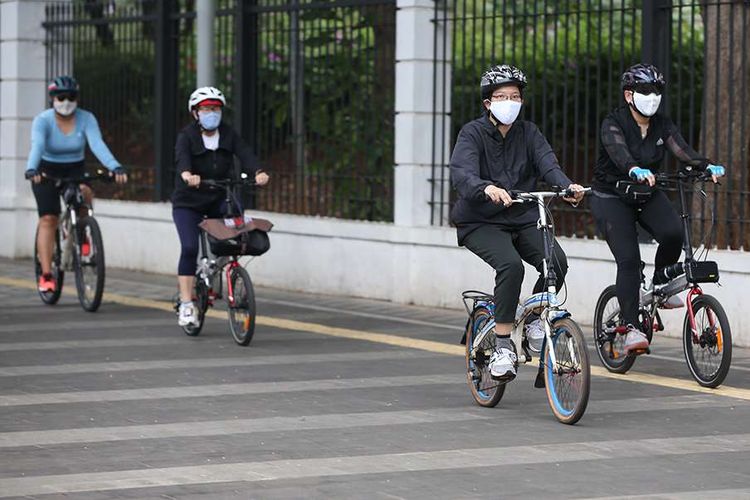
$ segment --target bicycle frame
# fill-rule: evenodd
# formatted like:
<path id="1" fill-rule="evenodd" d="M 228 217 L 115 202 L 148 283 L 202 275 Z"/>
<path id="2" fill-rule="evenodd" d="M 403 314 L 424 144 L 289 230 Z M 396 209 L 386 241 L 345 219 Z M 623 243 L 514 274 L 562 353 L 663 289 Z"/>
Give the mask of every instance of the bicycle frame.
<path id="1" fill-rule="evenodd" d="M 688 289 L 686 300 L 687 315 L 694 341 L 698 343 L 699 337 L 697 330 L 693 305 L 693 298 L 698 295 L 703 295 L 703 290 L 697 282 L 688 282 L 686 272 L 674 278 L 660 289 L 647 293 L 642 299 L 640 306 L 648 315 L 652 323 L 652 331 L 662 331 L 663 327 L 658 316 L 658 299 L 666 299 L 676 294 Z M 682 262 L 685 268 L 695 261 L 691 244 L 692 238 L 692 230 L 690 222 L 690 216 L 687 207 L 685 180 L 690 179 L 701 180 L 703 175 L 689 170 L 679 172 L 675 174 L 657 174 L 656 178 L 658 182 L 676 184 L 680 203 L 680 217 L 683 228 L 683 239 L 682 250 L 685 256 Z M 611 333 L 622 334 L 627 333 L 627 326 L 618 324 Z M 607 323 L 619 314 L 619 307 L 603 320 Z M 716 320 L 713 313 L 709 311 L 709 323 L 712 328 L 716 326 Z M 705 192 L 701 190 L 701 194 L 706 197 Z"/>
<path id="2" fill-rule="evenodd" d="M 692 230 L 690 222 L 690 215 L 688 212 L 685 191 L 684 179 L 692 177 L 697 179 L 701 178 L 694 175 L 690 176 L 680 171 L 676 176 L 676 183 L 678 187 L 681 211 L 680 216 L 683 223 L 683 251 L 685 255 L 684 263 L 686 267 L 694 261 L 691 243 L 692 239 Z M 686 298 L 687 316 L 689 321 L 694 342 L 698 342 L 698 336 L 693 305 L 693 298 L 697 295 L 702 295 L 703 291 L 698 283 L 692 283 L 688 284 L 689 290 Z M 713 329 L 716 321 L 710 309 L 708 315 L 710 325 Z M 661 179 L 665 181 L 672 180 L 669 176 L 662 176 Z M 705 192 L 701 189 L 701 195 L 706 196 Z"/>
<path id="3" fill-rule="evenodd" d="M 226 257 L 226 261 L 221 258 L 214 258 L 210 255 L 206 232 L 201 229 L 201 236 L 199 241 L 200 247 L 200 262 L 198 270 L 199 278 L 203 280 L 207 289 L 213 293 L 209 293 L 209 305 L 213 305 L 214 300 L 221 297 L 221 288 L 217 291 L 212 288 L 212 283 L 215 277 L 223 271 L 227 286 L 227 301 L 230 306 L 234 306 L 234 295 L 233 286 L 230 277 L 233 269 L 240 266 L 237 256 Z"/>
<path id="4" fill-rule="evenodd" d="M 554 243 L 553 226 L 548 220 L 544 199 L 561 196 L 560 192 L 544 191 L 539 192 L 515 193 L 514 203 L 535 203 L 538 209 L 539 217 L 536 228 L 542 232 L 544 249 L 543 270 L 546 291 L 533 294 L 524 300 L 520 312 L 516 316 L 511 333 L 514 342 L 522 347 L 523 352 L 518 354 L 518 360 L 519 364 L 532 361 L 533 357 L 526 349 L 521 341 L 524 325 L 528 316 L 533 313 L 539 314 L 545 329 L 545 345 L 551 345 L 552 337 L 551 325 L 554 321 L 571 315 L 568 311 L 560 307 L 557 297 L 555 285 L 557 278 L 554 268 L 550 263 L 553 257 L 553 247 Z M 464 294 L 464 300 L 474 300 L 473 307 L 483 304 L 491 303 L 493 299 L 486 294 L 479 292 L 470 291 Z M 472 347 L 473 351 L 477 350 L 486 336 L 489 329 L 475 338 Z M 549 349 L 551 366 L 557 366 L 557 362 L 554 349 Z M 578 361 L 575 357 L 574 350 L 571 345 L 572 362 L 578 366 Z M 544 346 L 539 354 L 544 353 Z M 469 311 L 468 306 L 464 303 L 465 308 Z"/>

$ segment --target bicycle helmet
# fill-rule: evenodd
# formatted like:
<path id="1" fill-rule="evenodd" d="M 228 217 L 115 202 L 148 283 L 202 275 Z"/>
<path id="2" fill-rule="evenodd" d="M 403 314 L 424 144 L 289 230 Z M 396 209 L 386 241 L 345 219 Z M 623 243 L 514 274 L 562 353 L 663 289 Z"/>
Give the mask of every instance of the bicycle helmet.
<path id="1" fill-rule="evenodd" d="M 638 87 L 643 87 L 647 91 L 644 93 L 652 93 L 648 90 L 659 93 L 663 92 L 665 85 L 664 75 L 654 66 L 650 64 L 643 64 L 639 63 L 628 68 L 623 74 L 621 80 L 622 90 L 637 90 Z"/>
<path id="2" fill-rule="evenodd" d="M 188 112 L 193 112 L 194 108 L 201 104 L 206 104 L 226 106 L 226 100 L 224 95 L 221 91 L 214 87 L 207 86 L 205 87 L 201 87 L 195 90 L 190 96 L 188 102 Z"/>
<path id="3" fill-rule="evenodd" d="M 482 99 L 489 99 L 495 89 L 507 84 L 513 84 L 518 86 L 520 91 L 526 86 L 527 82 L 525 74 L 518 68 L 511 65 L 503 64 L 493 66 L 482 74 L 480 85 L 480 90 Z"/>
<path id="4" fill-rule="evenodd" d="M 75 78 L 68 76 L 58 76 L 51 81 L 47 88 L 50 97 L 65 93 L 77 95 L 79 91 L 79 85 Z"/>

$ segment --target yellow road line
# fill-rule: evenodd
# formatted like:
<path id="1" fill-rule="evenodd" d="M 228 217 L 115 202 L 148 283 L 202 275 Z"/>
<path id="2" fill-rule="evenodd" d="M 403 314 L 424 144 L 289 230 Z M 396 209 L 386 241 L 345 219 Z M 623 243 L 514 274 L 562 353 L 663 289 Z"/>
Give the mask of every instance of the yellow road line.
<path id="1" fill-rule="evenodd" d="M 416 349 L 443 354 L 464 356 L 464 348 L 458 345 L 387 334 L 335 327 L 319 324 L 266 316 L 258 316 L 255 321 L 259 325 L 342 338 L 366 341 L 400 347 Z M 591 366 L 591 375 L 599 377 L 645 384 L 746 400 L 750 400 L 750 390 L 741 388 L 724 386 L 714 389 L 701 387 L 693 381 L 636 372 L 629 372 L 623 375 L 612 373 L 599 366 Z M 154 309 L 173 312 L 173 305 L 169 302 L 152 300 L 110 293 L 104 293 L 104 301 L 135 307 Z M 36 288 L 31 281 L 0 276 L 0 285 L 35 290 Z M 219 319 L 226 319 L 226 313 L 215 310 L 208 310 L 207 316 Z M 63 291 L 68 295 L 76 295 L 74 290 L 68 288 Z"/>

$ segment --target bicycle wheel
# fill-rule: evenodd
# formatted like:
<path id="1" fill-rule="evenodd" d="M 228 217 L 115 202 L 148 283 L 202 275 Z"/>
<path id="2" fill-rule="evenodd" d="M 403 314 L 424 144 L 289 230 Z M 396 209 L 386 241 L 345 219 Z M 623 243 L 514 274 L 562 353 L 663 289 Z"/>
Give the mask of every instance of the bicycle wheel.
<path id="1" fill-rule="evenodd" d="M 575 424 L 583 415 L 588 403 L 590 387 L 590 367 L 587 349 L 583 334 L 578 324 L 570 318 L 565 318 L 555 322 L 552 326 L 552 346 L 547 345 L 545 351 L 545 386 L 550 406 L 556 418 L 561 422 L 567 424 Z M 556 364 L 552 365 L 550 354 L 550 349 L 554 349 Z"/>
<path id="2" fill-rule="evenodd" d="M 485 407 L 495 407 L 504 395 L 505 383 L 500 383 L 491 377 L 489 365 L 490 357 L 495 347 L 495 334 L 490 332 L 472 356 L 472 347 L 476 336 L 493 316 L 486 307 L 480 307 L 474 309 L 467 327 L 466 338 L 466 349 L 465 354 L 467 374 L 467 380 L 472 396 L 478 405 Z"/>
<path id="3" fill-rule="evenodd" d="M 45 304 L 52 305 L 56 304 L 59 300 L 63 286 L 64 274 L 61 262 L 61 251 L 59 230 L 55 230 L 55 243 L 51 265 L 51 273 L 56 283 L 56 287 L 54 292 L 46 292 L 38 291 L 41 299 Z M 34 258 L 36 283 L 38 283 L 42 273 L 42 268 L 38 256 L 37 240 L 38 234 L 38 227 L 35 235 Z"/>
<path id="4" fill-rule="evenodd" d="M 622 325 L 623 321 L 620 312 L 619 302 L 616 295 L 615 285 L 609 285 L 601 294 L 596 304 L 593 323 L 594 342 L 597 354 L 601 362 L 608 371 L 615 373 L 626 373 L 632 366 L 635 361 L 635 356 L 626 356 L 624 346 L 625 334 L 615 332 L 615 328 Z"/>
<path id="5" fill-rule="evenodd" d="M 698 295 L 692 301 L 696 327 L 696 334 L 694 338 L 691 327 L 689 313 L 686 313 L 683 328 L 683 344 L 686 360 L 693 377 L 702 386 L 712 388 L 719 386 L 724 380 L 730 368 L 732 352 L 732 339 L 730 326 L 725 311 L 716 298 L 708 295 Z"/>
<path id="6" fill-rule="evenodd" d="M 182 327 L 183 331 L 190 336 L 198 336 L 202 329 L 205 319 L 206 312 L 208 308 L 208 289 L 204 281 L 196 274 L 195 281 L 193 302 L 197 310 L 198 322 L 196 325 L 186 325 Z M 179 302 L 179 294 L 177 299 Z"/>
<path id="7" fill-rule="evenodd" d="M 249 344 L 252 339 L 254 333 L 256 318 L 256 306 L 253 286 L 249 275 L 245 269 L 240 266 L 235 266 L 230 273 L 231 287 L 226 290 L 232 290 L 232 295 L 227 297 L 229 306 L 229 318 L 230 328 L 234 339 L 237 344 L 245 346 Z"/>
<path id="8" fill-rule="evenodd" d="M 77 292 L 79 301 L 84 310 L 91 312 L 97 311 L 101 303 L 105 280 L 105 268 L 104 251 L 101 233 L 98 223 L 91 215 L 83 218 L 79 219 L 76 233 L 77 241 L 73 253 Z"/>

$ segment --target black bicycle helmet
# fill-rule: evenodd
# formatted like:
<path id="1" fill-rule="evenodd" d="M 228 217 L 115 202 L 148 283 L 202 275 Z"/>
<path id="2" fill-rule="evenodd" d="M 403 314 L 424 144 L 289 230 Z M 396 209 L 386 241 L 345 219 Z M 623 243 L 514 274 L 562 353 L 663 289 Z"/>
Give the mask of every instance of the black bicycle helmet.
<path id="1" fill-rule="evenodd" d="M 644 87 L 654 89 L 660 93 L 664 90 L 665 84 L 665 80 L 663 74 L 654 66 L 650 64 L 643 64 L 639 63 L 630 67 L 623 73 L 621 81 L 622 90 L 635 90 L 639 87 Z"/>
<path id="2" fill-rule="evenodd" d="M 480 83 L 480 90 L 482 99 L 489 99 L 495 89 L 507 84 L 513 84 L 518 86 L 521 91 L 526 86 L 527 80 L 525 74 L 518 68 L 511 65 L 504 64 L 493 66 L 482 75 Z"/>
<path id="3" fill-rule="evenodd" d="M 79 85 L 75 78 L 71 76 L 57 76 L 48 86 L 48 93 L 50 97 L 65 93 L 77 95 L 79 91 Z"/>

